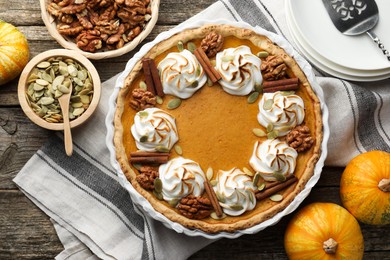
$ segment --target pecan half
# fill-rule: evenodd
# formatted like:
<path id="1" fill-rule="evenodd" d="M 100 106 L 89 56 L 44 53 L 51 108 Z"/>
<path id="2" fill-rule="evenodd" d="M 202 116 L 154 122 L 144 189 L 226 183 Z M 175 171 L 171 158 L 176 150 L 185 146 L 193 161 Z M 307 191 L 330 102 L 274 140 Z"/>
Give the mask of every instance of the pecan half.
<path id="1" fill-rule="evenodd" d="M 210 215 L 213 208 L 212 209 L 211 203 L 209 199 L 205 197 L 199 197 L 192 195 L 188 195 L 180 200 L 177 206 L 177 208 L 183 216 L 184 216 L 191 219 L 202 219 L 209 216 Z"/>
<path id="2" fill-rule="evenodd" d="M 289 146 L 293 148 L 299 152 L 303 152 L 309 149 L 310 149 L 314 142 L 314 140 L 310 134 L 310 130 L 308 129 L 310 128 L 305 125 L 301 125 L 303 126 L 298 126 L 296 127 L 288 133 L 287 138 L 286 138 L 289 145 Z"/>

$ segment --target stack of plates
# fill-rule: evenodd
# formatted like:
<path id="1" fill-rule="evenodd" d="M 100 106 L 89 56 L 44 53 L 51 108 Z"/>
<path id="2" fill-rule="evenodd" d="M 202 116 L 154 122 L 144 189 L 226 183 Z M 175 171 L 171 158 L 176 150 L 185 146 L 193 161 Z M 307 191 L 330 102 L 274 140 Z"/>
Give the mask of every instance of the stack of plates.
<path id="1" fill-rule="evenodd" d="M 293 40 L 303 55 L 321 70 L 334 76 L 349 80 L 362 81 L 373 81 L 390 78 L 390 62 L 378 47 L 367 34 L 355 36 L 346 36 L 339 32 L 333 24 L 321 0 L 286 0 L 286 15 L 287 21 Z M 385 14 L 385 10 L 390 10 L 390 0 L 376 0 L 379 10 L 379 21 L 377 25 L 373 30 L 378 36 L 386 48 L 390 51 L 390 35 L 387 31 L 390 24 L 390 16 Z"/>

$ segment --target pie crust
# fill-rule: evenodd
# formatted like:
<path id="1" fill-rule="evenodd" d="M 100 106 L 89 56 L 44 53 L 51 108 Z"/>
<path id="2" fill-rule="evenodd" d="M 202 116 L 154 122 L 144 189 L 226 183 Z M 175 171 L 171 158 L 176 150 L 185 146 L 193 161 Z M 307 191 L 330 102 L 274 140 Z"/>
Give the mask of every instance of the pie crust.
<path id="1" fill-rule="evenodd" d="M 294 174 L 298 177 L 298 182 L 278 193 L 283 195 L 283 200 L 279 202 L 274 202 L 268 199 L 258 201 L 254 209 L 236 217 L 228 216 L 224 219 L 216 220 L 210 217 L 200 220 L 189 219 L 183 216 L 175 209 L 166 202 L 158 200 L 153 193 L 142 188 L 136 180 L 137 171 L 129 162 L 130 152 L 136 151 L 135 142 L 129 130 L 136 112 L 129 105 L 132 90 L 138 86 L 143 77 L 142 62 L 138 61 L 126 78 L 123 88 L 119 91 L 114 119 L 114 143 L 116 154 L 116 158 L 124 174 L 136 191 L 149 201 L 153 208 L 172 221 L 179 223 L 187 228 L 200 230 L 207 233 L 232 232 L 249 228 L 273 217 L 288 206 L 303 189 L 308 181 L 314 175 L 314 168 L 320 156 L 323 136 L 323 127 L 320 103 L 308 80 L 296 61 L 264 35 L 260 35 L 251 30 L 228 25 L 212 24 L 193 29 L 187 29 L 154 45 L 145 56 L 154 59 L 157 65 L 169 52 L 177 51 L 177 42 L 193 42 L 198 46 L 201 39 L 211 32 L 215 32 L 222 35 L 225 39 L 224 48 L 242 45 L 248 45 L 254 54 L 260 51 L 266 51 L 271 55 L 281 56 L 288 68 L 287 72 L 290 77 L 299 77 L 300 87 L 296 92 L 303 100 L 305 104 L 305 118 L 304 122 L 309 128 L 315 143 L 310 149 L 298 155 L 296 170 Z M 182 103 L 188 102 L 188 106 L 182 106 L 172 111 L 166 109 L 167 100 L 173 97 L 165 95 L 163 104 L 158 107 L 174 115 L 179 129 L 179 143 L 183 150 L 183 157 L 192 159 L 200 164 L 205 173 L 210 164 L 215 172 L 220 169 L 227 170 L 235 166 L 242 169 L 244 167 L 250 168 L 247 163 L 253 150 L 253 145 L 256 140 L 267 140 L 254 136 L 251 132 L 254 126 L 259 127 L 255 114 L 258 109 L 256 104 L 247 104 L 246 97 L 233 96 L 223 92 L 217 83 L 210 87 L 206 85 L 193 96 Z M 215 161 L 210 160 L 210 155 L 222 154 Z M 213 119 L 220 118 L 220 124 L 214 125 L 210 123 Z M 195 109 L 198 117 L 188 114 Z M 221 130 L 225 121 L 227 132 Z M 178 156 L 175 152 L 171 152 L 171 158 Z M 191 134 L 198 137 L 190 138 Z M 222 143 L 220 146 L 214 143 Z"/>

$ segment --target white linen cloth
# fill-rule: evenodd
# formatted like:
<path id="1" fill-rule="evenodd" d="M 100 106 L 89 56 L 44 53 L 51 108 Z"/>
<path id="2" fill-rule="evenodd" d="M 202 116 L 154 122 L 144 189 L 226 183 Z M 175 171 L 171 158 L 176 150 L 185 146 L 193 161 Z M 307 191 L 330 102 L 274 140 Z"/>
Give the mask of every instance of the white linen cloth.
<path id="1" fill-rule="evenodd" d="M 103 84 L 100 104 L 91 119 L 83 126 L 73 130 L 74 153 L 72 157 L 66 157 L 62 140 L 55 136 L 36 153 L 26 164 L 14 180 L 21 190 L 52 219 L 54 226 L 65 249 L 55 259 L 185 259 L 195 252 L 213 241 L 198 237 L 188 237 L 166 228 L 160 223 L 150 219 L 131 202 L 129 194 L 119 183 L 117 177 L 110 164 L 109 153 L 105 144 L 105 117 L 108 110 L 108 99 L 114 87 L 116 76 Z M 354 83 L 327 76 L 315 70 L 318 81 L 323 90 L 329 111 L 330 136 L 326 166 L 345 166 L 350 159 L 360 153 L 376 149 L 390 152 L 390 116 L 390 92 L 390 80 L 367 83 Z M 200 19 L 206 20 L 217 19 L 226 19 L 234 21 L 244 21 L 248 23 L 282 35 L 293 45 L 286 23 L 283 0 L 256 0 L 252 1 L 232 0 L 220 0 L 189 20 Z"/>

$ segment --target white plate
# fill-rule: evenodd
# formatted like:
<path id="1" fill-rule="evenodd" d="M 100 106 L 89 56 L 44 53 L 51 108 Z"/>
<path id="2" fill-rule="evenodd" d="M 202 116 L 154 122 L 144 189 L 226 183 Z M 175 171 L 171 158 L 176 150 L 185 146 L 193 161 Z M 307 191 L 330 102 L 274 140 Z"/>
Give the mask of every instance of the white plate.
<path id="1" fill-rule="evenodd" d="M 254 28 L 247 23 L 239 22 L 233 22 L 226 20 L 219 20 L 215 21 L 197 21 L 192 23 L 184 24 L 162 33 L 157 36 L 154 41 L 144 45 L 133 57 L 127 64 L 125 69 L 118 78 L 113 92 L 109 100 L 109 111 L 106 118 L 106 124 L 107 130 L 106 143 L 110 153 L 111 163 L 116 171 L 122 185 L 129 191 L 132 201 L 143 209 L 150 217 L 161 222 L 167 227 L 172 229 L 179 233 L 183 233 L 189 236 L 202 236 L 210 239 L 225 238 L 236 238 L 245 234 L 253 234 L 279 222 L 281 218 L 293 212 L 309 194 L 312 188 L 319 180 L 327 153 L 327 144 L 329 137 L 328 110 L 325 104 L 322 90 L 316 81 L 311 67 L 293 48 L 285 39 L 280 36 L 258 27 Z M 321 102 L 323 129 L 324 136 L 321 145 L 321 154 L 314 170 L 314 174 L 307 183 L 305 187 L 285 209 L 277 214 L 272 218 L 249 228 L 231 233 L 226 232 L 222 232 L 215 234 L 209 234 L 199 230 L 190 229 L 170 220 L 160 213 L 154 210 L 151 204 L 141 195 L 134 189 L 124 174 L 116 158 L 115 148 L 113 143 L 114 129 L 113 121 L 116 108 L 116 100 L 119 92 L 122 87 L 127 76 L 138 61 L 156 44 L 186 29 L 197 28 L 207 24 L 227 24 L 238 27 L 250 29 L 258 33 L 266 36 L 286 51 L 290 56 L 294 57 L 297 62 L 305 74 Z"/>
<path id="2" fill-rule="evenodd" d="M 304 38 L 301 31 L 297 27 L 293 18 L 292 19 L 291 5 L 290 1 L 286 1 L 286 17 L 289 30 L 291 34 L 293 40 L 296 44 L 301 53 L 317 67 L 321 70 L 331 75 L 349 80 L 360 81 L 375 81 L 385 79 L 390 77 L 390 68 L 386 69 L 372 70 L 359 70 L 353 69 L 339 65 L 322 56 L 307 43 Z"/>
<path id="3" fill-rule="evenodd" d="M 370 73 L 372 71 L 375 75 L 375 71 L 390 69 L 390 63 L 375 43 L 371 39 L 368 35 L 364 34 L 357 36 L 346 36 L 339 32 L 333 24 L 321 0 L 287 0 L 291 14 L 291 19 L 296 26 L 303 40 L 319 55 L 340 66 L 359 71 L 360 70 Z M 386 10 L 390 10 L 390 1 L 386 0 L 377 0 L 380 18 L 378 24 L 373 30 L 379 37 L 384 46 L 390 49 L 390 35 L 387 31 L 390 24 L 390 16 L 385 13 Z"/>

